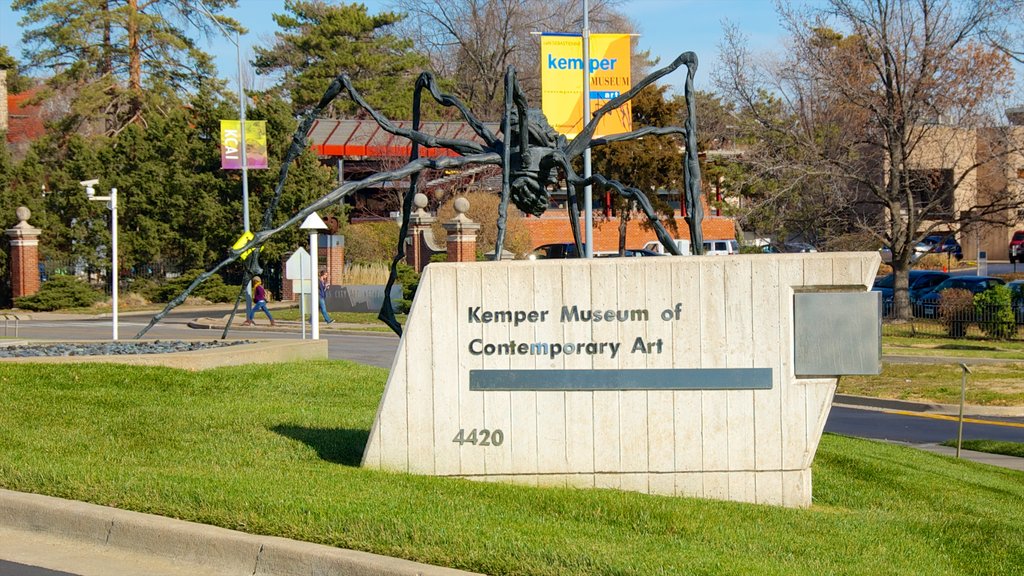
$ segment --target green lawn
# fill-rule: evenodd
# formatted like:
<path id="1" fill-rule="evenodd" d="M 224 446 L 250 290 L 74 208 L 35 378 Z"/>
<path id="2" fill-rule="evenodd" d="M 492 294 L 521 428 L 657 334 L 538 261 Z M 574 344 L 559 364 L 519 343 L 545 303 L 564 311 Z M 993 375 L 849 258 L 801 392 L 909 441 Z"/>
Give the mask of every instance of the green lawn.
<path id="1" fill-rule="evenodd" d="M 839 381 L 837 393 L 874 397 L 948 404 L 959 404 L 961 391 L 962 369 L 958 364 L 904 364 L 884 363 L 881 375 L 844 376 Z M 967 382 L 966 402 L 973 405 L 994 406 L 1024 406 L 1024 361 L 1017 363 L 971 365 Z"/>
<path id="2" fill-rule="evenodd" d="M 357 467 L 386 377 L 386 371 L 345 362 L 320 362 L 220 369 L 196 373 L 164 369 L 91 364 L 55 365 L 1 365 L 0 482 L 4 488 L 52 495 L 187 519 L 257 533 L 272 534 L 498 575 L 799 574 L 1015 574 L 1024 564 L 1024 474 L 955 460 L 899 446 L 825 435 L 814 466 L 814 507 L 802 510 L 598 490 L 543 489 L 362 470 Z"/>
<path id="3" fill-rule="evenodd" d="M 984 440 L 966 440 L 961 443 L 961 447 L 966 450 L 969 450 L 1024 458 L 1024 443 L 1004 441 Z M 954 447 L 957 445 L 955 440 L 944 441 L 942 445 Z"/>
<path id="4" fill-rule="evenodd" d="M 976 358 L 994 358 L 1012 360 L 1019 360 L 1024 364 L 1024 341 L 1020 340 L 1004 341 L 975 338 L 969 339 L 956 339 L 922 335 L 912 336 L 883 335 L 883 354 L 892 355 L 937 356 Z"/>

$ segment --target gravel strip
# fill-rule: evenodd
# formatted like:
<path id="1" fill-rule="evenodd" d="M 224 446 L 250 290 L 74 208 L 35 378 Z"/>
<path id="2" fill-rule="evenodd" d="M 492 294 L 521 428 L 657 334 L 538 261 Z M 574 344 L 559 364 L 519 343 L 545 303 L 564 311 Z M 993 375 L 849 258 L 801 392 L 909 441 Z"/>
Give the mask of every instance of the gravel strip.
<path id="1" fill-rule="evenodd" d="M 115 355 L 160 354 L 187 352 L 253 343 L 248 340 L 224 341 L 194 341 L 190 342 L 177 340 L 159 341 L 143 342 L 123 342 L 71 343 L 24 345 L 0 347 L 0 358 L 84 356 Z"/>

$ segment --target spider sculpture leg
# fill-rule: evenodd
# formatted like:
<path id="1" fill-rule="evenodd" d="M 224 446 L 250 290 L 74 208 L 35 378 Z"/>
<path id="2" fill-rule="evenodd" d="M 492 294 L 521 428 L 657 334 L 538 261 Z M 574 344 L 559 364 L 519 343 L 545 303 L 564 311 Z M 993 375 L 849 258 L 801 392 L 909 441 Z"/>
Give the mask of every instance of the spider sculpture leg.
<path id="1" fill-rule="evenodd" d="M 700 173 L 696 137 L 696 111 L 693 80 L 698 64 L 697 55 L 692 52 L 685 52 L 676 58 L 671 64 L 652 73 L 643 79 L 626 92 L 604 104 L 566 149 L 566 156 L 573 158 L 578 156 L 592 144 L 594 133 L 600 120 L 603 116 L 631 99 L 645 87 L 683 65 L 688 69 L 684 92 L 684 96 L 687 103 L 687 116 L 683 131 L 686 139 L 684 168 L 686 220 L 690 231 L 691 243 L 691 250 L 698 255 L 703 253 L 703 237 L 702 232 L 703 208 L 701 202 Z M 604 142 L 615 141 L 610 137 L 606 137 Z M 663 243 L 668 250 L 672 250 L 671 245 Z"/>
<path id="2" fill-rule="evenodd" d="M 309 215 L 337 203 L 356 191 L 375 186 L 386 181 L 402 180 L 426 169 L 439 170 L 458 168 L 474 164 L 487 165 L 500 165 L 501 156 L 493 152 L 468 156 L 429 158 L 420 158 L 395 170 L 374 174 L 362 180 L 347 182 L 303 208 L 286 221 L 273 228 L 266 228 L 255 234 L 254 238 L 244 246 L 230 251 L 229 255 L 216 265 L 199 276 L 177 297 L 173 300 L 159 313 L 135 336 L 140 339 L 152 327 L 174 308 L 181 304 L 201 283 L 228 265 L 238 260 L 242 253 L 252 250 L 254 255 L 262 245 L 277 233 L 299 224 Z"/>
<path id="3" fill-rule="evenodd" d="M 354 87 L 346 74 L 340 75 L 337 80 L 342 84 L 352 99 L 375 120 L 382 129 L 392 134 L 406 138 L 415 143 L 428 147 L 445 148 L 464 155 L 496 151 L 496 138 L 469 111 L 456 97 L 439 93 L 433 75 L 424 72 L 418 79 L 414 91 L 414 106 L 418 106 L 423 87 L 427 89 L 441 105 L 456 107 L 481 139 L 485 141 L 484 145 L 473 141 L 457 139 L 440 138 L 414 130 L 400 128 L 378 111 L 371 107 Z"/>
<path id="4" fill-rule="evenodd" d="M 493 260 L 500 260 L 502 256 L 506 227 L 507 209 L 510 196 L 511 186 L 510 166 L 512 145 L 511 116 L 513 104 L 513 88 L 515 84 L 515 72 L 513 67 L 509 66 L 505 76 L 504 113 L 501 122 L 501 131 L 503 136 L 502 155 L 502 185 L 501 196 L 498 211 L 496 242 Z M 520 150 L 525 145 L 525 141 L 520 141 Z M 524 134 L 520 123 L 520 135 Z M 520 109 L 520 116 L 525 112 Z"/>
<path id="5" fill-rule="evenodd" d="M 619 194 L 628 199 L 636 200 L 642 210 L 654 228 L 656 235 L 668 251 L 675 255 L 680 255 L 678 248 L 670 235 L 664 227 L 646 195 L 639 189 L 626 186 L 614 180 L 610 180 L 600 175 L 592 175 L 586 179 L 575 174 L 568 160 L 564 155 L 557 158 L 565 171 L 568 184 L 577 190 L 581 190 L 586 186 L 593 184 L 604 187 L 610 187 L 616 190 Z"/>

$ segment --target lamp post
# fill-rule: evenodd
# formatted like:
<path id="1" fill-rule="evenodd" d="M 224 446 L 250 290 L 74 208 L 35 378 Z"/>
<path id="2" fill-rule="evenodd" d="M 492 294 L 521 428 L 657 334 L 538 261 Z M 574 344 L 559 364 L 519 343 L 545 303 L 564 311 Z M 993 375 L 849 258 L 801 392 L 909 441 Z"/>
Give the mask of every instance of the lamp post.
<path id="1" fill-rule="evenodd" d="M 247 173 L 247 156 L 245 130 L 246 114 L 245 95 L 242 77 L 242 61 L 240 51 L 240 37 L 236 30 L 233 39 L 231 34 L 205 6 L 204 2 L 200 2 L 195 5 L 218 27 L 223 34 L 236 48 L 236 57 L 240 126 L 240 150 L 242 177 L 243 225 L 243 233 L 250 231 L 249 200 Z"/>
<path id="2" fill-rule="evenodd" d="M 112 323 L 112 338 L 115 342 L 119 339 L 118 326 L 118 261 L 117 224 L 117 188 L 110 188 L 110 196 L 96 196 L 95 188 L 98 184 L 98 179 L 79 182 L 85 189 L 89 201 L 106 201 L 108 208 L 111 212 L 111 243 L 112 247 L 111 262 Z"/>
<path id="3" fill-rule="evenodd" d="M 309 310 L 311 326 L 311 339 L 319 340 L 319 290 L 313 290 L 313 283 L 317 278 L 317 271 L 319 259 L 318 244 L 318 230 L 328 230 L 328 227 L 315 211 L 304 220 L 299 229 L 310 230 L 310 263 L 309 267 L 310 281 L 310 305 Z"/>
<path id="4" fill-rule="evenodd" d="M 581 127 L 585 127 L 592 118 L 590 107 L 590 69 L 589 65 L 590 59 L 589 53 L 590 43 L 589 8 L 588 0 L 583 0 L 583 19 L 582 40 L 583 62 L 583 119 Z M 584 189 L 584 218 L 586 243 L 584 247 L 585 253 L 585 258 L 593 258 L 594 245 L 593 232 L 593 209 L 592 186 L 588 185 Z M 583 165 L 583 178 L 588 178 L 592 175 L 591 150 L 589 146 L 584 152 Z"/>

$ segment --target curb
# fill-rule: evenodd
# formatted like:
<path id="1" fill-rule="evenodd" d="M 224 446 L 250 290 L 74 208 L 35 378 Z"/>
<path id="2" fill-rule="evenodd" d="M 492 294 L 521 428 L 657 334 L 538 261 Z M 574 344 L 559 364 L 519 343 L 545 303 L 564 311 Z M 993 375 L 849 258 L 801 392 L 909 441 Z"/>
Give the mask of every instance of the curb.
<path id="1" fill-rule="evenodd" d="M 935 356 L 895 355 L 883 355 L 882 358 L 883 363 L 901 364 L 947 364 L 954 365 L 958 364 L 979 365 L 1020 364 L 1024 363 L 1024 358 L 1019 359 L 1015 358 L 991 358 L 969 357 Z"/>
<path id="2" fill-rule="evenodd" d="M 878 409 L 893 410 L 959 416 L 959 405 L 929 403 L 841 394 L 836 393 L 833 400 L 833 404 Z M 1016 406 L 989 406 L 965 405 L 964 410 L 965 416 L 1020 417 L 1024 417 L 1024 407 Z"/>
<path id="3" fill-rule="evenodd" d="M 398 338 L 393 332 L 386 332 L 363 330 L 358 329 L 359 325 L 341 323 L 336 321 L 330 328 L 321 321 L 319 328 L 320 333 L 338 333 L 389 338 Z M 302 330 L 301 322 L 288 320 L 277 320 L 276 325 L 272 327 L 267 324 L 262 324 L 251 326 L 244 326 L 239 322 L 234 323 L 231 329 L 244 331 L 255 329 L 266 331 L 282 331 L 289 332 Z M 227 320 L 215 318 L 201 317 L 188 321 L 187 326 L 194 329 L 207 330 L 224 330 Z M 339 327 L 334 325 L 341 324 Z"/>
<path id="4" fill-rule="evenodd" d="M 86 503 L 0 489 L 0 522 L 4 527 L 25 532 L 44 533 L 96 546 L 160 557 L 258 576 L 281 576 L 350 574 L 362 576 L 467 576 L 473 573 L 374 554 L 269 536 L 254 535 L 213 526 Z"/>

